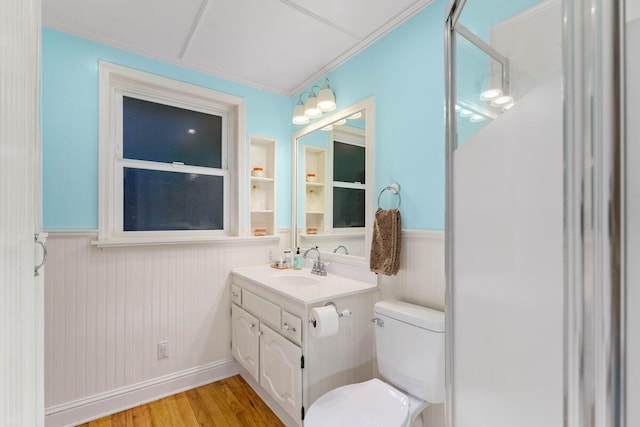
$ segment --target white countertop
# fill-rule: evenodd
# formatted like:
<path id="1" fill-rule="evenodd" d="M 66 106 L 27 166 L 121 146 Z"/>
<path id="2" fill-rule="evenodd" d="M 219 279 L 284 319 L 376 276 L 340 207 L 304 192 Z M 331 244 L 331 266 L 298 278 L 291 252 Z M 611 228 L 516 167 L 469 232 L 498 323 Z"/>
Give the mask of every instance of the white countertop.
<path id="1" fill-rule="evenodd" d="M 268 264 L 231 269 L 231 274 L 245 279 L 305 304 L 309 304 L 322 301 L 327 299 L 346 296 L 372 290 L 378 287 L 374 284 L 330 274 L 324 277 L 311 274 L 307 267 L 300 270 L 288 269 L 281 270 L 272 268 Z"/>

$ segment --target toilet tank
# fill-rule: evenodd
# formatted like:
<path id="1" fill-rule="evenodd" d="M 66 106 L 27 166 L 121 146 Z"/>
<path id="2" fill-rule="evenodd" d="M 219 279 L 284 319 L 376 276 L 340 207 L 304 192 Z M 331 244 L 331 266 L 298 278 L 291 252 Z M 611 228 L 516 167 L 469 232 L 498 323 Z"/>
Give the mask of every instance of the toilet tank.
<path id="1" fill-rule="evenodd" d="M 444 401 L 444 375 L 445 321 L 443 312 L 404 302 L 391 300 L 377 302 L 374 309 L 376 319 L 375 332 L 378 372 L 384 379 L 412 395 L 431 403 L 440 403 Z"/>

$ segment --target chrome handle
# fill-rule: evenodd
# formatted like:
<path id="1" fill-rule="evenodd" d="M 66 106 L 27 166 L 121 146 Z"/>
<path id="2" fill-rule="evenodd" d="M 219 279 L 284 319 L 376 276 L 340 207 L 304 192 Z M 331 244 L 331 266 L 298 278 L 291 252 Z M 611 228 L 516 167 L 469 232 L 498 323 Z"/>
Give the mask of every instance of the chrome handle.
<path id="1" fill-rule="evenodd" d="M 235 292 L 231 292 L 231 296 L 235 298 L 239 296 L 239 294 Z"/>
<path id="2" fill-rule="evenodd" d="M 34 276 L 39 276 L 39 269 L 45 264 L 48 253 L 47 250 L 45 243 L 38 240 L 39 235 L 40 234 L 36 233 L 34 235 L 34 239 L 35 243 L 40 245 L 42 247 L 43 251 L 43 257 L 41 263 L 35 266 L 34 269 Z"/>
<path id="3" fill-rule="evenodd" d="M 370 320 L 371 322 L 376 324 L 376 325 L 380 327 L 384 327 L 384 321 L 378 318 L 374 318 Z"/>
<path id="4" fill-rule="evenodd" d="M 292 327 L 285 322 L 283 325 L 283 329 L 288 330 L 286 331 L 296 332 L 296 328 L 294 327 Z"/>
<path id="5" fill-rule="evenodd" d="M 257 324 L 250 324 L 250 329 L 253 329 L 256 325 Z"/>
<path id="6" fill-rule="evenodd" d="M 257 334 L 260 338 L 260 336 L 264 335 L 264 332 L 260 331 L 259 330 Z"/>

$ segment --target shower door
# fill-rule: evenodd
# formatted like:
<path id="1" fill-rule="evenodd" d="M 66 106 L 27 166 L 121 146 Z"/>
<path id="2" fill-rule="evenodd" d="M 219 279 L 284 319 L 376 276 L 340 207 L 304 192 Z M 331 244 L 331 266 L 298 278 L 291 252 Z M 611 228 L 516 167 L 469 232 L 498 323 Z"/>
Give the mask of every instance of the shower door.
<path id="1" fill-rule="evenodd" d="M 640 0 L 574 0 L 550 1 L 452 0 L 446 26 L 447 86 L 447 418 L 449 426 L 533 426 L 611 427 L 640 425 L 640 338 L 640 317 L 634 307 L 640 305 L 640 243 L 640 25 Z M 561 61 L 553 54 L 554 46 L 562 46 Z"/>
<path id="2" fill-rule="evenodd" d="M 449 426 L 462 427 L 490 426 L 495 427 L 561 427 L 563 422 L 563 121 L 561 75 L 561 9 L 559 1 L 468 0 L 453 2 L 445 34 L 448 45 L 448 92 L 447 309 L 448 388 L 446 409 Z"/>

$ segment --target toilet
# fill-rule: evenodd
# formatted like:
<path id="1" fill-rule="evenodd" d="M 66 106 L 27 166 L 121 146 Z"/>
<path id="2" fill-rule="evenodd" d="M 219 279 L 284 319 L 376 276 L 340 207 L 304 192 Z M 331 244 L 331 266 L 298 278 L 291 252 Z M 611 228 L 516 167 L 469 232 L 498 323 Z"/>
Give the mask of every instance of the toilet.
<path id="1" fill-rule="evenodd" d="M 375 303 L 375 315 L 374 322 L 378 371 L 382 379 L 373 379 L 360 383 L 343 386 L 325 393 L 312 404 L 304 419 L 305 427 L 415 427 L 422 426 L 420 414 L 432 403 L 444 402 L 444 369 L 445 321 L 443 312 L 400 301 L 388 300 Z"/>

